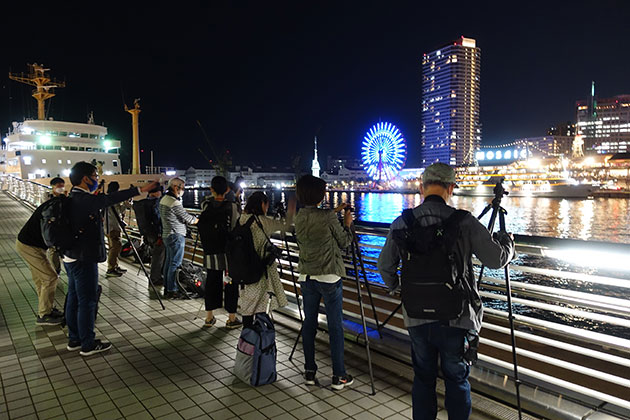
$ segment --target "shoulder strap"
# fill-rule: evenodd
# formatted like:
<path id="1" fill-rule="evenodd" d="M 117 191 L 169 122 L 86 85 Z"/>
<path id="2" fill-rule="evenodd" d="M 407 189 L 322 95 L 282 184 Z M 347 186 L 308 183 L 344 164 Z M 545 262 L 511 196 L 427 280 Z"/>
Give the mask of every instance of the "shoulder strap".
<path id="1" fill-rule="evenodd" d="M 407 209 L 403 210 L 402 214 L 402 218 L 407 227 L 407 228 L 411 228 L 415 222 L 416 220 L 415 216 L 413 214 L 413 208 L 409 209 Z"/>
<path id="2" fill-rule="evenodd" d="M 256 216 L 251 216 L 248 221 L 245 224 L 241 225 L 247 228 L 250 228 L 253 223 L 255 220 Z"/>
<path id="3" fill-rule="evenodd" d="M 460 223 L 463 218 L 471 212 L 464 210 L 460 209 L 456 209 L 451 215 L 442 222 L 443 226 L 448 227 L 452 225 L 456 225 Z"/>

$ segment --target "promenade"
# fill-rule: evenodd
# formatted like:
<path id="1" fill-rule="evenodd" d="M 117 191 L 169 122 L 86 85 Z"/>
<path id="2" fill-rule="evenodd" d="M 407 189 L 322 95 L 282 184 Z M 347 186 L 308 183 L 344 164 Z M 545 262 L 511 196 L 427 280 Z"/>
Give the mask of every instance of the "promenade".
<path id="1" fill-rule="evenodd" d="M 240 330 L 231 331 L 222 328 L 228 315 L 221 311 L 216 328 L 202 329 L 202 319 L 193 320 L 202 300 L 165 301 L 166 309 L 162 311 L 157 300 L 151 299 L 146 280 L 136 266 L 122 263 L 128 271 L 123 277 L 105 279 L 105 265 L 100 266 L 102 293 L 96 325 L 96 337 L 113 342 L 111 352 L 86 358 L 66 350 L 67 331 L 57 326 L 42 327 L 35 324 L 37 300 L 29 269 L 15 250 L 15 238 L 32 211 L 2 192 L 0 196 L 0 364 L 0 418 L 17 419 L 239 419 L 411 419 L 411 382 L 404 377 L 375 366 L 376 395 L 371 396 L 366 363 L 362 358 L 346 355 L 349 373 L 355 376 L 355 385 L 338 392 L 330 390 L 331 367 L 326 344 L 317 343 L 320 387 L 305 387 L 301 373 L 303 361 L 299 347 L 292 362 L 287 360 L 297 332 L 283 325 L 277 313 L 278 379 L 274 384 L 253 388 L 236 379 L 231 372 Z M 56 292 L 56 306 L 62 309 L 68 280 L 63 272 Z M 472 419 L 491 418 L 474 411 Z M 505 409 L 503 418 L 513 418 L 513 411 Z M 447 419 L 446 411 L 440 410 L 438 419 Z M 483 398 L 473 394 L 473 405 Z"/>

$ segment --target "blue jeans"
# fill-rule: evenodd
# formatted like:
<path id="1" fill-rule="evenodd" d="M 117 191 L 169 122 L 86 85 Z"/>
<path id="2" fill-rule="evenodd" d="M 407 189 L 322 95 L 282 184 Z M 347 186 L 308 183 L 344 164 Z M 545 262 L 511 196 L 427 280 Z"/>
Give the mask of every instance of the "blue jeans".
<path id="1" fill-rule="evenodd" d="M 314 280 L 308 280 L 304 282 L 300 282 L 303 301 L 305 318 L 303 324 L 302 336 L 303 340 L 303 348 L 305 359 L 305 370 L 316 371 L 317 367 L 315 360 L 315 340 L 318 324 L 318 314 L 320 301 L 323 297 L 327 320 L 330 343 L 330 349 L 334 376 L 345 376 L 344 355 L 343 315 L 342 311 L 343 295 L 342 279 L 334 283 L 325 283 Z"/>
<path id="2" fill-rule="evenodd" d="M 185 237 L 180 234 L 172 234 L 167 237 L 164 240 L 166 251 L 166 255 L 164 263 L 164 277 L 166 284 L 166 291 L 173 292 L 179 291 L 175 278 L 176 271 L 183 261 L 185 242 Z"/>
<path id="3" fill-rule="evenodd" d="M 471 411 L 470 385 L 468 379 L 470 368 L 463 360 L 465 330 L 444 325 L 440 321 L 408 328 L 409 335 L 411 339 L 412 359 L 415 376 L 412 390 L 413 420 L 435 420 L 437 412 L 437 399 L 435 390 L 438 367 L 438 354 L 446 388 L 445 407 L 448 413 L 449 420 L 465 420 L 469 418 Z"/>
<path id="4" fill-rule="evenodd" d="M 81 342 L 81 347 L 83 351 L 90 351 L 94 346 L 94 341 L 95 337 L 94 328 L 96 308 L 98 301 L 97 293 L 98 283 L 98 264 L 94 262 L 75 261 L 71 263 L 64 263 L 65 268 L 68 276 L 68 288 L 65 315 L 69 333 L 69 341 Z"/>

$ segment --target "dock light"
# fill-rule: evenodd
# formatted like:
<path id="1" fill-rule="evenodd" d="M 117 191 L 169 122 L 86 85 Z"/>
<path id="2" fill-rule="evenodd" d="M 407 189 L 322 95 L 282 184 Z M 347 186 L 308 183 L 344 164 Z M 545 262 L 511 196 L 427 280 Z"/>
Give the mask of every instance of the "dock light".
<path id="1" fill-rule="evenodd" d="M 176 175 L 176 171 L 172 170 L 170 170 L 165 172 L 165 175 L 170 176 L 174 176 Z"/>
<path id="2" fill-rule="evenodd" d="M 52 141 L 51 137 L 46 135 L 43 135 L 39 137 L 39 143 L 43 145 L 50 145 Z"/>
<path id="3" fill-rule="evenodd" d="M 565 249 L 543 249 L 543 256 L 559 259 L 576 265 L 614 270 L 626 271 L 630 271 L 630 266 L 627 262 L 627 255 L 617 252 L 609 252 L 567 248 Z"/>
<path id="4" fill-rule="evenodd" d="M 103 146 L 106 151 L 112 148 L 112 142 L 110 140 L 106 140 L 103 142 Z"/>

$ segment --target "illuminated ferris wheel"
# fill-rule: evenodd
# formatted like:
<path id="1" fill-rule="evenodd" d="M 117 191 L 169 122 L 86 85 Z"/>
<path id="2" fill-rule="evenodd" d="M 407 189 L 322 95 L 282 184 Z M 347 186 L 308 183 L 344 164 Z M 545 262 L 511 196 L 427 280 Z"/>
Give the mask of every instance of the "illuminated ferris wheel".
<path id="1" fill-rule="evenodd" d="M 388 181 L 394 178 L 404 165 L 406 158 L 406 145 L 402 134 L 395 125 L 385 122 L 379 122 L 369 129 L 364 138 L 362 152 L 362 159 L 364 168 L 370 177 L 376 181 Z"/>

